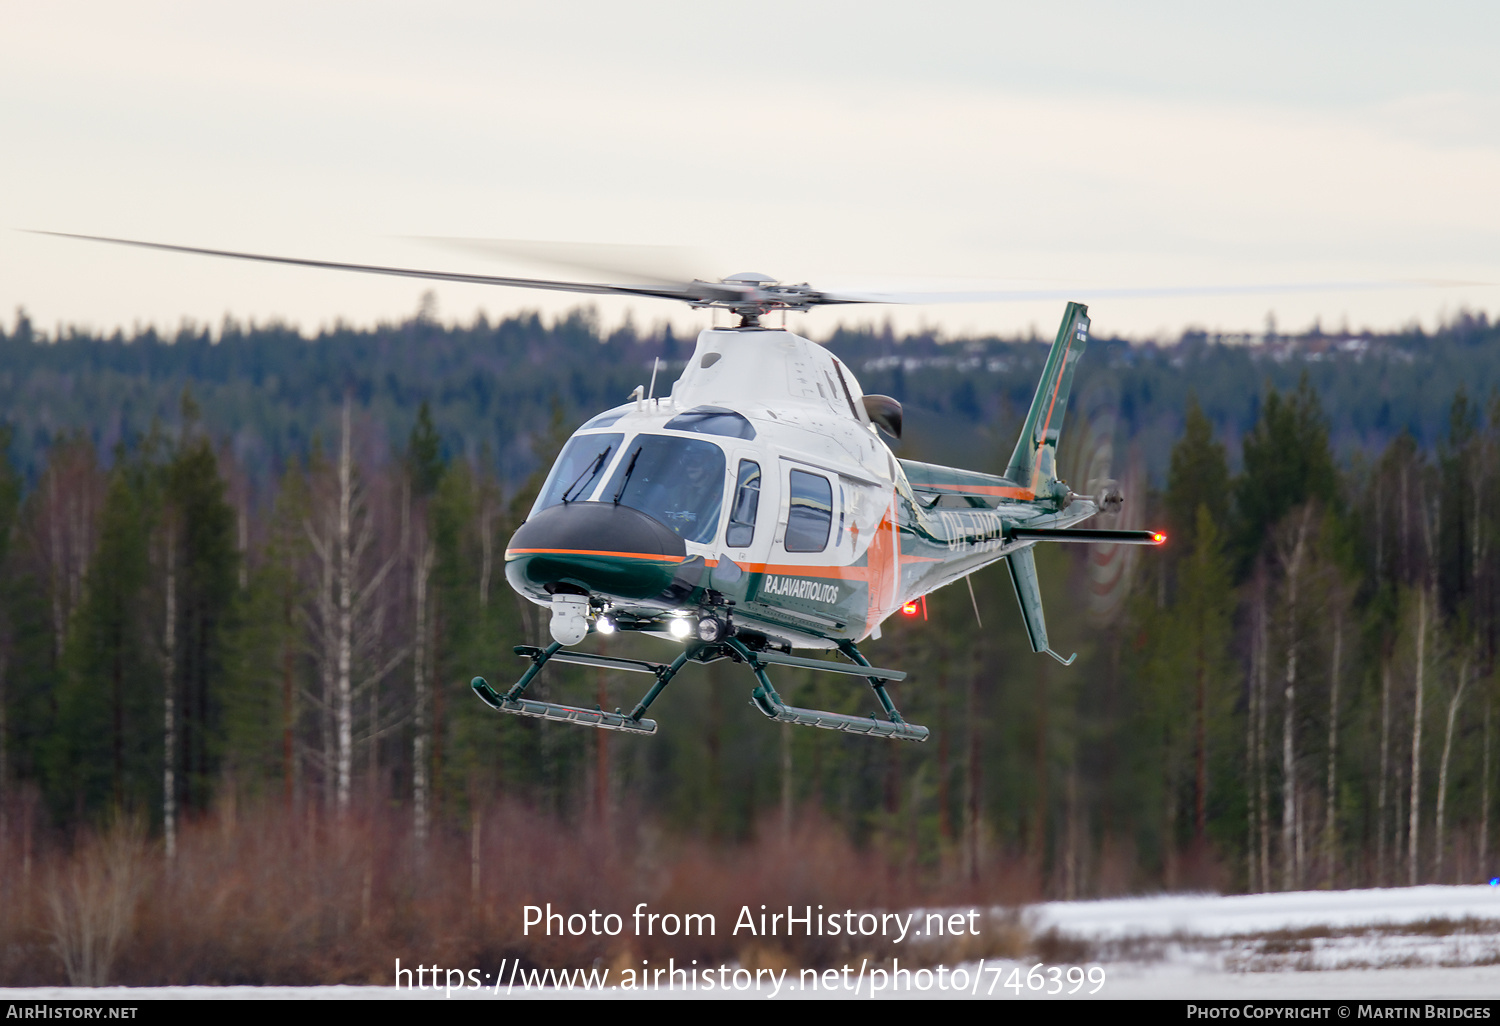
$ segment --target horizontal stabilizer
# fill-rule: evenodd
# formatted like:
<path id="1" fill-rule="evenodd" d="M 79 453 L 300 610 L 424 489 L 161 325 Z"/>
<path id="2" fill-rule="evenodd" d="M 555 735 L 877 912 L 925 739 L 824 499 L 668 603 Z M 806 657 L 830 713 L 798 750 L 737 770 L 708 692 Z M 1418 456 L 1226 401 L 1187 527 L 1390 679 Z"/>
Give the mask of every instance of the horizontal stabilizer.
<path id="1" fill-rule="evenodd" d="M 1159 545 L 1165 542 L 1167 536 L 1161 532 L 1133 530 L 1078 529 L 1066 528 L 1032 528 L 1018 527 L 1009 532 L 1008 538 L 1018 541 L 1040 541 L 1097 544 Z"/>

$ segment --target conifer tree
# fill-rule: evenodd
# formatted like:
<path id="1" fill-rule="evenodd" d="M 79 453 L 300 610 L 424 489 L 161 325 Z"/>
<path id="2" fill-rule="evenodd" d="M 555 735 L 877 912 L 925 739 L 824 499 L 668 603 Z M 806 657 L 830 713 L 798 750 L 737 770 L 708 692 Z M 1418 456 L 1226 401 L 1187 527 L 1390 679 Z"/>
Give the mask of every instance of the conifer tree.
<path id="1" fill-rule="evenodd" d="M 164 545 L 174 547 L 173 567 L 175 596 L 174 659 L 176 675 L 172 684 L 180 701 L 180 748 L 183 808 L 208 808 L 213 794 L 222 749 L 227 647 L 236 621 L 239 556 L 235 540 L 235 514 L 225 495 L 225 486 L 210 439 L 197 431 L 191 398 L 184 396 L 184 433 L 164 471 Z"/>
<path id="2" fill-rule="evenodd" d="M 1166 496 L 1166 505 L 1171 553 L 1187 554 L 1194 551 L 1200 507 L 1218 527 L 1217 534 L 1222 544 L 1229 515 L 1230 479 L 1225 446 L 1213 438 L 1213 427 L 1194 396 L 1190 396 L 1185 416 L 1183 436 L 1172 449 Z"/>
<path id="3" fill-rule="evenodd" d="M 1329 507 L 1337 498 L 1337 475 L 1321 405 L 1305 373 L 1296 391 L 1288 397 L 1271 388 L 1263 399 L 1259 417 L 1243 443 L 1243 472 L 1234 486 L 1237 527 L 1235 546 L 1240 574 L 1246 573 L 1255 554 L 1260 551 L 1272 529 L 1295 508 L 1314 499 Z"/>
<path id="4" fill-rule="evenodd" d="M 297 612 L 305 598 L 298 575 L 299 566 L 306 557 L 307 544 L 302 525 L 306 515 L 307 495 L 299 468 L 293 466 L 284 475 L 270 513 L 265 539 L 247 579 L 226 659 L 226 676 L 224 761 L 226 772 L 246 794 L 268 794 L 273 785 L 281 788 L 287 808 L 292 806 L 299 777 L 297 728 L 299 675 L 303 649 Z"/>
<path id="5" fill-rule="evenodd" d="M 1436 566 L 1437 591 L 1444 614 L 1452 619 L 1461 609 L 1470 613 L 1468 629 L 1475 627 L 1468 598 L 1476 591 L 1479 568 L 1479 505 L 1482 481 L 1478 459 L 1480 442 L 1477 407 L 1469 401 L 1466 393 L 1461 387 L 1451 403 L 1447 431 L 1438 447 L 1438 468 L 1440 479 L 1438 510 Z"/>
<path id="6" fill-rule="evenodd" d="M 1199 503 L 1190 552 L 1179 562 L 1176 628 L 1187 651 L 1187 664 L 1191 674 L 1194 729 L 1194 842 L 1201 847 L 1208 840 L 1210 743 L 1224 737 L 1228 711 L 1232 706 L 1230 693 L 1226 687 L 1232 633 L 1233 595 L 1230 569 L 1222 540 L 1224 536 L 1207 503 Z"/>
<path id="7" fill-rule="evenodd" d="M 0 805 L 5 801 L 10 777 L 10 722 L 8 716 L 9 693 L 8 682 L 13 660 L 14 631 L 10 618 L 10 582 L 14 579 L 9 559 L 17 524 L 21 495 L 21 481 L 10 456 L 14 429 L 7 423 L 0 423 Z"/>
<path id="8" fill-rule="evenodd" d="M 72 620 L 67 649 L 66 672 L 56 692 L 58 719 L 49 747 L 49 785 L 55 807 L 97 813 L 110 806 L 119 809 L 146 806 L 154 787 L 149 742 L 156 734 L 151 725 L 155 677 L 148 647 L 150 639 L 142 601 L 147 580 L 146 510 L 126 468 L 118 466 L 111 475 L 100 518 L 99 543 L 89 567 L 82 600 Z"/>

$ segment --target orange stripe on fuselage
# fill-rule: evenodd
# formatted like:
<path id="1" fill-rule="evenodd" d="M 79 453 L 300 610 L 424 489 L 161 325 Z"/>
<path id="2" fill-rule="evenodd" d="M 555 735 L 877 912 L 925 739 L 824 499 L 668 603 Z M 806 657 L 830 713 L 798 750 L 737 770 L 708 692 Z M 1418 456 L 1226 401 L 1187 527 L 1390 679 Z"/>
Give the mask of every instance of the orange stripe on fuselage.
<path id="1" fill-rule="evenodd" d="M 741 570 L 750 573 L 769 574 L 867 582 L 869 578 L 868 566 L 829 566 L 756 563 L 740 563 Z"/>
<path id="2" fill-rule="evenodd" d="M 818 565 L 755 563 L 738 563 L 743 572 L 854 581 L 868 583 L 870 576 L 869 567 L 852 565 Z M 599 550 L 561 549 L 507 549 L 505 559 L 534 554 L 581 555 L 626 558 L 679 563 L 684 561 L 684 557 Z M 902 562 L 919 562 L 940 561 L 935 557 L 903 556 Z M 717 567 L 719 560 L 705 560 L 706 567 Z M 888 558 L 889 552 L 888 545 L 885 549 Z"/>
<path id="3" fill-rule="evenodd" d="M 660 554 L 652 554 L 597 550 L 542 548 L 530 548 L 526 549 L 506 549 L 504 558 L 508 560 L 521 555 L 547 554 L 552 555 L 574 555 L 597 556 L 636 559 L 660 562 L 680 563 L 685 561 L 685 557 Z"/>
<path id="4" fill-rule="evenodd" d="M 867 552 L 869 590 L 868 595 L 867 629 L 871 629 L 899 604 L 900 576 L 900 548 L 899 527 L 894 513 L 895 493 L 893 493 L 891 508 L 880 524 Z"/>
<path id="5" fill-rule="evenodd" d="M 1035 491 L 1017 486 L 965 485 L 958 484 L 909 482 L 914 490 L 944 490 L 958 492 L 963 494 L 988 495 L 1029 501 L 1035 498 Z"/>
<path id="6" fill-rule="evenodd" d="M 869 566 L 835 565 L 830 566 L 791 564 L 757 563 L 738 563 L 743 572 L 854 581 L 868 583 L 870 576 Z M 627 558 L 667 562 L 684 562 L 684 557 L 598 550 L 558 549 L 510 549 L 505 552 L 505 559 L 534 554 L 581 555 Z M 902 562 L 938 562 L 940 558 L 901 555 Z M 717 567 L 719 560 L 705 560 L 706 567 Z M 890 550 L 885 546 L 887 557 Z"/>
<path id="7" fill-rule="evenodd" d="M 771 574 L 863 582 L 868 583 L 872 577 L 870 566 L 846 565 L 825 566 L 793 564 L 739 563 L 740 568 L 747 573 Z M 941 562 L 941 557 L 912 556 L 903 554 L 899 557 L 903 564 L 917 562 Z M 890 557 L 890 546 L 881 546 L 884 558 L 888 561 Z"/>

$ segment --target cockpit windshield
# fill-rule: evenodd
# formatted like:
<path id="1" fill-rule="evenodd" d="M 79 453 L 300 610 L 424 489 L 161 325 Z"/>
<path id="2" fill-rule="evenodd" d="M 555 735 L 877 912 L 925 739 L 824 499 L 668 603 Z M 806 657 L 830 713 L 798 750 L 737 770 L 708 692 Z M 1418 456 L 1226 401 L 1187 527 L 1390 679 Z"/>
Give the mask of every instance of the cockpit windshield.
<path id="1" fill-rule="evenodd" d="M 588 498 L 602 471 L 618 452 L 624 435 L 620 433 L 578 435 L 570 439 L 555 463 L 532 510 L 532 515 L 552 506 Z"/>
<path id="2" fill-rule="evenodd" d="M 595 501 L 616 502 L 648 514 L 691 543 L 712 543 L 719 524 L 724 487 L 726 462 L 722 449 L 707 441 L 657 435 L 639 435 L 628 445 L 615 465 L 616 470 L 595 497 Z"/>

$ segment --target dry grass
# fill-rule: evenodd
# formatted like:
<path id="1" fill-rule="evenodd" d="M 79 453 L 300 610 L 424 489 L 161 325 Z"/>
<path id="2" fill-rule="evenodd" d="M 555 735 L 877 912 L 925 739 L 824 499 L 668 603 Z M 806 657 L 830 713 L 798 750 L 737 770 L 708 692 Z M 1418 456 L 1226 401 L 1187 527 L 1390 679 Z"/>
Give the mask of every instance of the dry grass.
<path id="1" fill-rule="evenodd" d="M 998 861 L 978 880 L 953 881 L 855 846 L 833 825 L 810 814 L 788 835 L 770 828 L 752 843 L 726 844 L 665 836 L 648 824 L 612 831 L 558 820 L 517 805 L 498 805 L 479 816 L 477 889 L 474 834 L 469 829 L 438 831 L 421 851 L 412 842 L 409 813 L 399 809 L 340 817 L 268 807 L 183 823 L 173 863 L 133 825 L 49 845 L 15 829 L 0 830 L 0 985 L 392 983 L 394 963 L 494 971 L 505 958 L 535 967 L 628 966 L 665 958 L 813 969 L 860 958 L 926 963 L 1021 953 L 1026 937 L 1013 918 L 989 916 L 979 937 L 931 938 L 897 945 L 893 937 L 757 936 L 732 932 L 741 908 L 825 912 L 985 907 L 1034 897 L 1028 875 Z M 617 937 L 523 932 L 522 907 L 549 904 L 559 913 L 617 912 L 626 926 Z M 651 912 L 712 914 L 713 936 L 634 936 L 630 916 L 639 901 Z"/>

